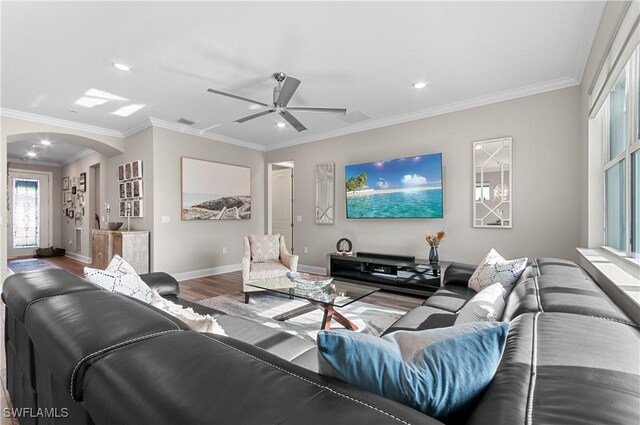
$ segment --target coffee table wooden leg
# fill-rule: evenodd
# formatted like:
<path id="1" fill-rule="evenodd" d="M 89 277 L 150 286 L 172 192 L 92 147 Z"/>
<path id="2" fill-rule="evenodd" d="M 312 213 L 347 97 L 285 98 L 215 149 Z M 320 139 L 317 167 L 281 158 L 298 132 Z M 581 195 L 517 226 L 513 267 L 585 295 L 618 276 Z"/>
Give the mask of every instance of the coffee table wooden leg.
<path id="1" fill-rule="evenodd" d="M 344 316 L 338 312 L 333 308 L 333 307 L 329 306 L 326 308 L 331 310 L 330 314 L 336 321 L 342 325 L 347 329 L 352 330 L 356 330 L 358 329 L 357 325 L 356 325 Z"/>
<path id="2" fill-rule="evenodd" d="M 324 330 L 330 330 L 331 322 L 333 314 L 333 312 L 329 310 L 331 309 L 325 307 L 324 309 L 323 320 L 321 325 L 321 329 Z"/>

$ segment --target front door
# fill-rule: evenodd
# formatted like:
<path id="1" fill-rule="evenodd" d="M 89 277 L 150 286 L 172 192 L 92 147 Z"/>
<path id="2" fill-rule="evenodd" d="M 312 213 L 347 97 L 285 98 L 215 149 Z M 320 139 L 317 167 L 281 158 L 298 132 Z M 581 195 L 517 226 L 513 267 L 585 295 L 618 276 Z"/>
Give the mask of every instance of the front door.
<path id="1" fill-rule="evenodd" d="M 9 195 L 8 234 L 8 256 L 31 256 L 37 248 L 50 246 L 49 234 L 50 218 L 49 210 L 50 206 L 49 194 L 50 174 L 9 171 Z"/>

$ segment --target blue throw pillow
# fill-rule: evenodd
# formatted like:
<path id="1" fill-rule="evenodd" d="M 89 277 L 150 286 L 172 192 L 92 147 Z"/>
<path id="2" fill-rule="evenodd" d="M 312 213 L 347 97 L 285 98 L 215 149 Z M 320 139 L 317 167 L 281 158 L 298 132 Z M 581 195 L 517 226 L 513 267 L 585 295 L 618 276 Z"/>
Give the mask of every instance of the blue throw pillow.
<path id="1" fill-rule="evenodd" d="M 444 418 L 469 405 L 491 382 L 503 353 L 510 324 L 500 322 L 478 322 L 422 331 L 397 331 L 380 338 L 365 334 L 348 331 L 321 331 L 317 337 L 320 372 L 402 403 L 435 418 Z"/>

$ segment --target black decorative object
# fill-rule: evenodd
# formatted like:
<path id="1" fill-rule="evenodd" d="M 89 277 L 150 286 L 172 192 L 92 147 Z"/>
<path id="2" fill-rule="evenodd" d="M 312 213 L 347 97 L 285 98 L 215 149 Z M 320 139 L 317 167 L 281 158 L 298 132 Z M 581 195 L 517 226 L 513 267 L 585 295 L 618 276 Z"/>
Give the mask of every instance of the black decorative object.
<path id="1" fill-rule="evenodd" d="M 351 252 L 352 250 L 352 243 L 349 239 L 345 238 L 341 238 L 337 243 L 336 246 L 336 251 L 344 255 Z"/>
<path id="2" fill-rule="evenodd" d="M 437 247 L 432 247 L 434 246 L 430 247 L 429 256 L 429 263 L 432 264 L 438 264 L 439 260 L 438 252 Z"/>

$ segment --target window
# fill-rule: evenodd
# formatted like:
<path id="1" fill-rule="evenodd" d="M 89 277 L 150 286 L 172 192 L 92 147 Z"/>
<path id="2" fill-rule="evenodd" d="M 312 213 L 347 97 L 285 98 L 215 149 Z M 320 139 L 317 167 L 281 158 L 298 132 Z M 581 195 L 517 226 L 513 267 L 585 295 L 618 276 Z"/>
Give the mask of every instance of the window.
<path id="1" fill-rule="evenodd" d="M 604 107 L 604 130 L 603 139 L 605 144 L 604 185 L 605 217 L 604 216 L 605 245 L 625 256 L 640 259 L 640 108 L 638 104 L 640 97 L 640 49 L 637 49 L 618 77 L 609 94 Z"/>
<path id="2" fill-rule="evenodd" d="M 40 197 L 38 180 L 24 179 L 14 178 L 13 183 L 13 248 L 37 248 L 40 243 L 39 227 L 40 207 L 39 203 Z"/>

